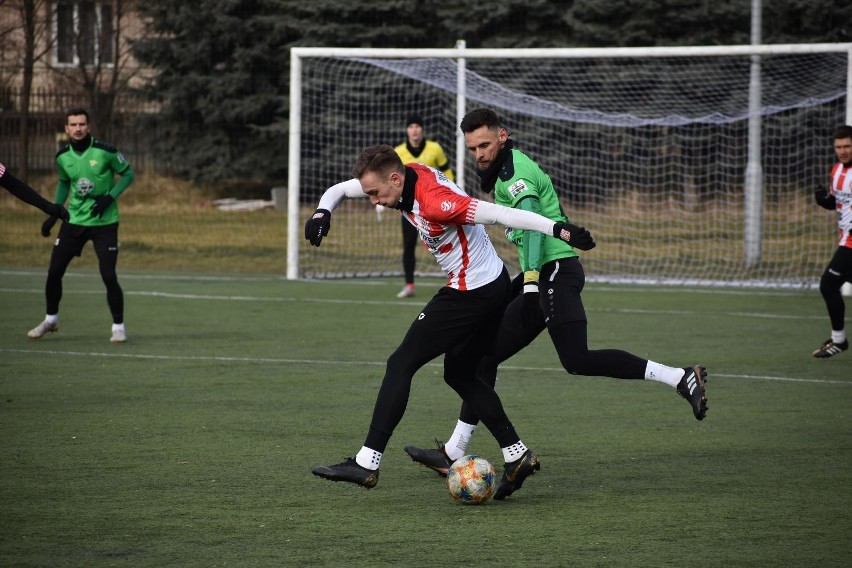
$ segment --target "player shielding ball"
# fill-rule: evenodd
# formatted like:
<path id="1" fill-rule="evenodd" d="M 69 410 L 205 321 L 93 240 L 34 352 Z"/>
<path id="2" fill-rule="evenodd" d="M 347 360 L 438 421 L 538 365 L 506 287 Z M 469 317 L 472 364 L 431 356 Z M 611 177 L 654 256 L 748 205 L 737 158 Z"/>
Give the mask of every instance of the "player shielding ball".
<path id="1" fill-rule="evenodd" d="M 479 378 L 491 386 L 495 385 L 498 365 L 531 343 L 546 328 L 564 369 L 572 375 L 597 376 L 631 380 L 647 380 L 667 384 L 689 403 L 695 418 L 703 421 L 707 411 L 707 399 L 705 389 L 706 369 L 699 365 L 672 367 L 642 358 L 620 349 L 588 349 L 587 318 L 581 295 L 585 282 L 585 275 L 578 254 L 570 244 L 513 226 L 508 236 L 517 248 L 523 273 L 522 288 L 504 311 L 495 345 L 483 358 L 477 373 Z M 484 193 L 494 192 L 494 203 L 521 210 L 541 213 L 555 222 L 566 218 L 550 177 L 529 157 L 515 148 L 494 110 L 483 108 L 471 111 L 463 119 L 460 126 L 468 149 L 475 158 Z M 478 422 L 477 416 L 464 401 L 456 426 L 446 445 L 439 443 L 438 448 L 422 448 L 409 445 L 404 448 L 411 458 L 445 476 L 451 462 L 465 454 Z"/>
<path id="2" fill-rule="evenodd" d="M 439 171 L 419 164 L 404 165 L 391 146 L 380 145 L 363 149 L 353 169 L 354 179 L 332 186 L 323 194 L 317 210 L 305 225 L 305 237 L 316 247 L 329 232 L 332 212 L 342 199 L 369 197 L 371 203 L 399 210 L 417 229 L 421 239 L 447 275 L 447 283 L 429 302 L 411 325 L 401 343 L 388 360 L 367 436 L 361 449 L 355 456 L 335 465 L 313 467 L 312 474 L 334 481 L 344 481 L 371 488 L 377 484 L 382 455 L 406 408 L 413 376 L 424 364 L 444 354 L 444 379 L 475 412 L 499 443 L 505 460 L 505 468 L 494 498 L 503 500 L 521 487 L 525 479 L 541 468 L 537 455 L 522 442 L 493 388 L 474 375 L 480 360 L 493 344 L 503 309 L 510 296 L 510 277 L 482 225 L 496 223 L 544 233 L 586 250 L 596 246 L 588 230 L 566 222 L 555 222 L 534 213 L 515 210 L 471 198 Z"/>

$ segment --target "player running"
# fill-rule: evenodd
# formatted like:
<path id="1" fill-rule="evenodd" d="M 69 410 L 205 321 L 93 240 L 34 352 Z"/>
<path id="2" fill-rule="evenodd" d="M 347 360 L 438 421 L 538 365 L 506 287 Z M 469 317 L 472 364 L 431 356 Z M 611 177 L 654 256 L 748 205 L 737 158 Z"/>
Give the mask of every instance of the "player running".
<path id="1" fill-rule="evenodd" d="M 448 278 L 447 284 L 432 298 L 412 324 L 399 346 L 388 359 L 366 440 L 356 456 L 336 465 L 314 467 L 311 473 L 325 479 L 354 483 L 369 489 L 377 485 L 382 455 L 407 406 L 412 379 L 417 370 L 438 356 L 444 354 L 444 379 L 476 413 L 499 443 L 506 463 L 503 475 L 494 498 L 504 499 L 520 488 L 526 478 L 541 468 L 537 455 L 522 442 L 492 386 L 477 378 L 475 372 L 482 357 L 493 344 L 501 315 L 510 293 L 509 277 L 482 224 L 499 223 L 556 236 L 586 251 L 595 246 L 589 231 L 563 221 L 555 222 L 535 213 L 511 209 L 471 198 L 439 171 L 420 164 L 404 165 L 391 146 L 380 145 L 364 149 L 353 169 L 355 179 L 332 186 L 323 194 L 317 210 L 305 225 L 305 237 L 316 247 L 329 232 L 331 213 L 343 198 L 368 197 L 372 203 L 399 210 L 417 229 L 422 241 L 433 254 Z"/>

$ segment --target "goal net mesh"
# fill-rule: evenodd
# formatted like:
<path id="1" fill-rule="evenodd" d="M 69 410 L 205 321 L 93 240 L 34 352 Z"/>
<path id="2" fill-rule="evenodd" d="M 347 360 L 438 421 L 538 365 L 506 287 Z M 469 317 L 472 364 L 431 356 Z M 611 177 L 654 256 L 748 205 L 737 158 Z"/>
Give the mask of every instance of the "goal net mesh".
<path id="1" fill-rule="evenodd" d="M 836 244 L 834 215 L 814 205 L 813 190 L 826 185 L 828 171 L 834 161 L 832 131 L 846 120 L 846 53 L 761 55 L 763 202 L 759 259 L 746 263 L 744 183 L 748 152 L 750 56 L 547 59 L 467 59 L 465 109 L 487 106 L 497 111 L 517 148 L 536 160 L 552 179 L 570 220 L 591 230 L 599 247 L 581 256 L 589 280 L 792 287 L 814 286 Z M 310 58 L 303 58 L 300 191 L 300 221 L 307 219 L 325 188 L 351 177 L 350 169 L 362 147 L 379 143 L 397 144 L 405 140 L 405 117 L 414 112 L 424 117 L 426 137 L 441 142 L 455 171 L 457 64 L 453 59 Z M 401 275 L 401 234 L 399 214 L 388 209 L 380 219 L 367 199 L 346 200 L 333 214 L 331 231 L 320 251 L 302 240 L 299 251 L 300 278 Z M 517 255 L 499 227 L 488 227 L 492 240 L 512 273 L 518 270 Z M 472 158 L 466 155 L 465 174 L 459 182 L 469 194 L 483 199 Z M 424 248 L 418 247 L 417 273 L 437 276 L 438 266 Z"/>

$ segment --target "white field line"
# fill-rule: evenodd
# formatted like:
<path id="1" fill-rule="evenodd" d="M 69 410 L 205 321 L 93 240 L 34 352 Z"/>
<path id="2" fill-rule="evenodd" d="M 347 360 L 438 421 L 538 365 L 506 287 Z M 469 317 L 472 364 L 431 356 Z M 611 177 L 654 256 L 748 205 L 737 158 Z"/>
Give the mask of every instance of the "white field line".
<path id="1" fill-rule="evenodd" d="M 800 297 L 804 294 L 812 294 L 815 290 L 802 288 L 786 289 L 787 288 L 735 287 L 720 287 L 680 284 L 675 285 L 640 283 L 626 284 L 596 283 L 593 278 L 587 278 L 587 283 L 594 286 L 594 290 L 611 292 L 676 293 L 694 293 L 718 295 Z M 120 276 L 121 280 L 155 281 L 218 282 L 289 282 L 284 276 L 272 275 L 260 275 L 256 276 L 242 275 L 233 276 L 219 275 L 143 274 L 122 272 Z M 387 280 L 379 280 L 368 278 L 351 278 L 349 279 L 303 279 L 302 282 L 310 282 L 316 285 L 338 285 L 344 282 L 346 286 L 387 286 Z M 5 269 L 0 271 L 0 276 L 36 276 L 42 278 L 46 276 L 46 269 L 42 271 Z M 71 270 L 65 273 L 65 278 L 91 278 L 99 280 L 98 272 L 81 272 Z M 440 285 L 443 281 L 440 277 L 423 277 L 424 281 L 434 282 Z"/>
<path id="2" fill-rule="evenodd" d="M 148 360 L 203 361 L 209 362 L 246 363 L 304 364 L 308 365 L 343 366 L 359 365 L 366 366 L 385 366 L 385 361 L 327 360 L 245 357 L 167 355 L 120 353 L 73 351 L 65 351 L 34 349 L 14 349 L 0 348 L 0 353 L 13 353 L 25 355 L 31 354 L 39 356 L 51 355 L 64 357 L 69 356 L 116 358 Z M 852 381 L 845 381 L 776 376 L 731 374 L 713 372 L 712 378 L 726 378 L 742 380 L 757 380 L 827 384 L 838 384 L 852 386 Z M 508 365 L 501 365 L 499 369 L 517 371 L 559 373 L 565 372 L 562 368 L 552 367 L 535 367 Z M 442 367 L 444 363 L 428 363 L 429 367 Z"/>
<path id="3" fill-rule="evenodd" d="M 212 301 L 271 302 L 276 303 L 305 302 L 327 304 L 372 305 L 397 305 L 410 307 L 414 304 L 410 301 L 344 299 L 274 296 L 211 295 L 154 291 L 132 291 L 124 290 L 125 296 L 155 297 L 173 299 Z M 791 320 L 825 320 L 824 315 L 799 315 L 728 311 L 705 313 L 687 310 L 653 310 L 629 308 L 587 308 L 588 312 L 607 313 L 675 315 L 700 315 L 704 317 L 716 316 L 721 317 L 737 317 Z M 0 292 L 7 293 L 44 294 L 43 289 L 5 288 L 0 288 Z M 104 295 L 103 289 L 96 290 L 64 291 L 63 295 Z"/>

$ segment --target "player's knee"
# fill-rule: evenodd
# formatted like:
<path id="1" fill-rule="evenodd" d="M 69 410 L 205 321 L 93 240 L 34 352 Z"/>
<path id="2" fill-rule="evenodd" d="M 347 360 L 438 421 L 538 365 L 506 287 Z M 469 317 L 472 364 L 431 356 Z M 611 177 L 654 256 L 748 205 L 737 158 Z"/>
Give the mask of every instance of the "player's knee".
<path id="1" fill-rule="evenodd" d="M 821 276 L 819 284 L 819 290 L 823 296 L 832 295 L 838 293 L 844 282 L 843 278 L 838 274 L 833 273 L 829 268 Z"/>
<path id="2" fill-rule="evenodd" d="M 388 376 L 402 376 L 413 375 L 416 370 L 410 357 L 406 355 L 402 350 L 397 350 L 387 359 L 386 369 Z"/>
<path id="3" fill-rule="evenodd" d="M 588 351 L 584 352 L 576 352 L 568 354 L 560 358 L 563 367 L 569 374 L 586 376 L 592 374 L 592 360 L 588 355 Z"/>

